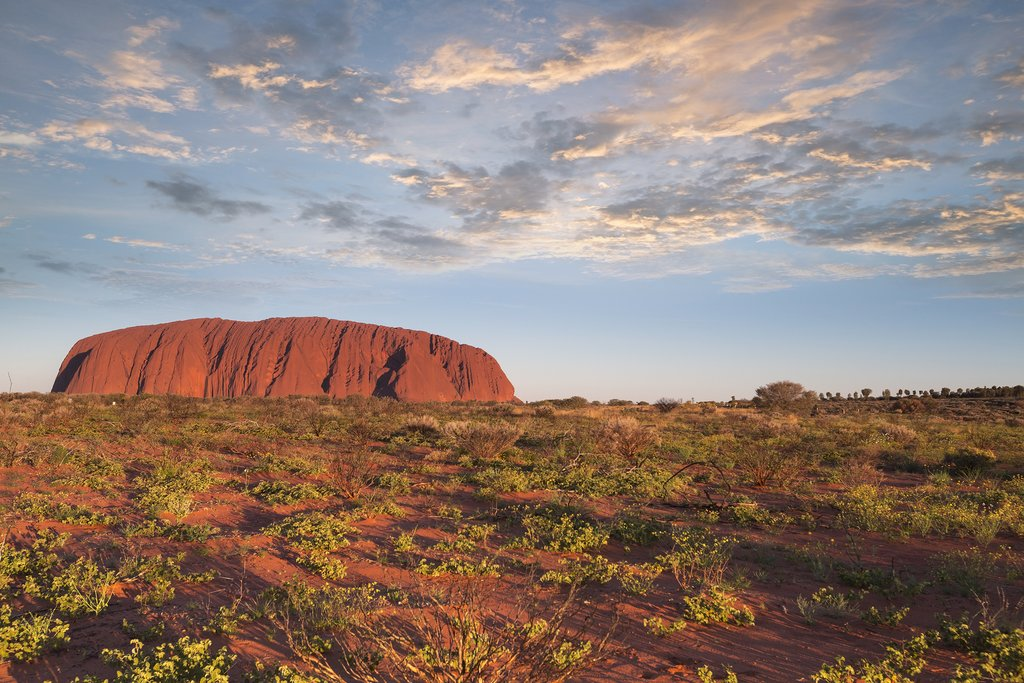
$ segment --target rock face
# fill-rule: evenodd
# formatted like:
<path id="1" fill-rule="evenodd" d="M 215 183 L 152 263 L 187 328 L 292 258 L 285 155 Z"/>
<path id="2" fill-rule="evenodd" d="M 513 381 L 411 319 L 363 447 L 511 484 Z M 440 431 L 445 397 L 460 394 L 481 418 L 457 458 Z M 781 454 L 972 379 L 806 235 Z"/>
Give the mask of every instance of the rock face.
<path id="1" fill-rule="evenodd" d="M 199 397 L 326 395 L 337 398 L 355 394 L 394 398 L 402 401 L 515 400 L 513 387 L 494 358 L 481 349 L 421 331 L 320 318 L 275 318 L 257 322 L 243 322 L 219 319 L 199 319 L 130 328 L 98 334 L 78 341 L 63 361 L 52 391 L 75 393 L 172 394 Z"/>

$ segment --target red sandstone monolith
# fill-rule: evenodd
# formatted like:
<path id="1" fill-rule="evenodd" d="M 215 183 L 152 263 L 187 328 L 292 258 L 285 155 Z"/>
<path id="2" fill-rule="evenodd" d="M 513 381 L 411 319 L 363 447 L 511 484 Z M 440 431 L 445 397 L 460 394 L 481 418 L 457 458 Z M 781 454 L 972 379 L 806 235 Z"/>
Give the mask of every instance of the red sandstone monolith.
<path id="1" fill-rule="evenodd" d="M 323 318 L 274 318 L 253 323 L 218 319 L 198 319 L 129 328 L 94 335 L 76 343 L 63 361 L 52 391 L 74 393 L 170 394 L 199 397 L 325 395 L 337 398 L 353 395 L 388 397 L 404 401 L 515 401 L 513 387 L 494 358 L 481 349 L 425 332 Z"/>

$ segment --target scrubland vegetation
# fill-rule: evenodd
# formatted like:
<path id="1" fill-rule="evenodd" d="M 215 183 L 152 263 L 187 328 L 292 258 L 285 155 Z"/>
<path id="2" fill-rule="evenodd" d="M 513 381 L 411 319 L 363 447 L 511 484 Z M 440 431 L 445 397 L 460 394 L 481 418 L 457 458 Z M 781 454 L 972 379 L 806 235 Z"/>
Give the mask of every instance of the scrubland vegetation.
<path id="1" fill-rule="evenodd" d="M 408 681 L 443 682 L 660 680 L 665 681 L 1024 681 L 1024 406 L 1011 395 L 970 399 L 953 395 L 821 400 L 801 388 L 768 385 L 757 402 L 596 405 L 577 398 L 531 404 L 406 404 L 374 399 L 201 400 L 158 396 L 0 395 L 0 676 L 20 681 Z"/>

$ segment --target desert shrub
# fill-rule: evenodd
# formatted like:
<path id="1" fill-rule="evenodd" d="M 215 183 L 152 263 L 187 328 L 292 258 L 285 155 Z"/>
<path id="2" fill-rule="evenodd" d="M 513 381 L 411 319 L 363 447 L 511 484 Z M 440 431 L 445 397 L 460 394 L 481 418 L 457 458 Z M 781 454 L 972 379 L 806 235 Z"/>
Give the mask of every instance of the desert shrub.
<path id="1" fill-rule="evenodd" d="M 653 405 L 659 412 L 668 413 L 678 408 L 681 402 L 677 399 L 663 397 L 654 402 Z M 608 405 L 612 405 L 610 401 Z"/>
<path id="2" fill-rule="evenodd" d="M 50 614 L 29 614 L 18 617 L 12 616 L 12 608 L 6 604 L 0 604 L 0 661 L 32 661 L 48 651 L 62 647 L 69 642 L 68 631 L 70 625 Z"/>
<path id="3" fill-rule="evenodd" d="M 943 464 L 952 474 L 957 475 L 982 472 L 992 467 L 997 459 L 995 454 L 990 450 L 966 446 L 948 451 L 943 458 Z"/>
<path id="4" fill-rule="evenodd" d="M 927 470 L 925 465 L 913 455 L 902 451 L 896 451 L 886 450 L 879 454 L 879 465 L 884 471 L 893 472 L 921 473 Z"/>
<path id="5" fill-rule="evenodd" d="M 204 523 L 197 524 L 175 523 L 170 523 L 150 518 L 136 524 L 126 524 L 123 528 L 124 536 L 129 537 L 162 537 L 181 542 L 202 543 L 222 531 L 217 527 Z"/>
<path id="6" fill-rule="evenodd" d="M 969 665 L 958 665 L 951 680 L 957 683 L 971 683 L 983 681 L 1017 681 L 1024 680 L 1024 629 L 999 629 L 983 622 L 974 628 L 968 622 L 944 622 L 939 630 L 940 636 L 947 645 L 972 657 L 976 662 Z"/>
<path id="7" fill-rule="evenodd" d="M 632 463 L 642 462 L 640 456 L 659 443 L 660 439 L 654 427 L 650 425 L 643 425 L 634 417 L 614 417 L 605 421 L 598 430 L 598 439 L 606 450 Z"/>
<path id="8" fill-rule="evenodd" d="M 380 456 L 366 449 L 359 449 L 336 454 L 329 462 L 328 472 L 332 484 L 346 497 L 351 499 L 358 498 L 371 484 L 380 466 Z"/>
<path id="9" fill-rule="evenodd" d="M 912 683 L 925 666 L 925 654 L 929 648 L 929 642 L 926 634 L 921 634 L 903 643 L 888 645 L 886 649 L 887 655 L 876 664 L 862 659 L 856 666 L 849 664 L 844 657 L 838 656 L 832 664 L 825 664 L 811 677 L 815 683 Z"/>
<path id="10" fill-rule="evenodd" d="M 483 423 L 464 421 L 453 421 L 444 425 L 444 433 L 451 437 L 460 451 L 480 460 L 489 460 L 495 458 L 516 443 L 523 431 L 520 426 L 504 421 L 500 421 L 492 423 Z"/>
<path id="11" fill-rule="evenodd" d="M 313 550 L 306 554 L 299 556 L 296 561 L 297 564 L 307 570 L 327 580 L 341 580 L 347 575 L 347 566 L 336 558 L 331 556 L 325 550 Z"/>
<path id="12" fill-rule="evenodd" d="M 865 622 L 875 625 L 884 625 L 892 627 L 898 626 L 909 613 L 910 607 L 888 609 L 884 612 L 871 605 L 868 610 L 862 612 L 861 617 Z"/>
<path id="13" fill-rule="evenodd" d="M 666 570 L 671 572 L 681 589 L 688 590 L 700 587 L 713 587 L 721 584 L 735 545 L 735 539 L 716 535 L 707 529 L 699 528 L 673 530 L 672 535 L 673 547 L 669 552 L 658 556 L 657 560 Z"/>
<path id="14" fill-rule="evenodd" d="M 774 512 L 761 506 L 755 502 L 734 505 L 729 509 L 729 513 L 735 523 L 743 527 L 759 527 L 771 530 L 785 527 L 793 523 L 793 517 L 783 512 Z"/>
<path id="15" fill-rule="evenodd" d="M 646 596 L 653 588 L 655 580 L 663 573 L 665 567 L 655 563 L 642 563 L 638 564 L 622 563 L 618 565 L 616 575 L 624 591 L 632 595 Z"/>
<path id="16" fill-rule="evenodd" d="M 558 552 L 573 552 L 578 553 L 602 547 L 608 542 L 609 532 L 601 526 L 589 521 L 577 513 L 560 511 L 557 507 L 538 508 L 535 512 L 524 515 L 521 521 L 524 528 L 523 545 Z"/>
<path id="17" fill-rule="evenodd" d="M 39 592 L 47 599 L 54 603 L 57 609 L 73 617 L 85 615 L 99 615 L 107 608 L 112 596 L 111 587 L 117 579 L 116 571 L 102 569 L 92 560 L 80 557 L 53 578 L 49 586 L 41 586 Z"/>
<path id="18" fill-rule="evenodd" d="M 643 624 L 646 630 L 653 635 L 660 637 L 664 637 L 681 631 L 685 629 L 688 622 L 684 619 L 677 619 L 667 623 L 662 617 L 652 617 L 644 619 Z"/>
<path id="19" fill-rule="evenodd" d="M 479 486 L 480 493 L 484 495 L 491 495 L 502 493 L 519 492 L 533 490 L 538 487 L 537 479 L 521 469 L 502 465 L 492 465 L 475 471 L 470 475 L 471 481 Z"/>
<path id="20" fill-rule="evenodd" d="M 249 489 L 250 494 L 271 505 L 292 505 L 307 500 L 324 498 L 329 493 L 322 488 L 308 483 L 291 484 L 281 481 L 261 481 Z"/>
<path id="21" fill-rule="evenodd" d="M 45 520 L 54 520 L 69 524 L 84 525 L 110 525 L 116 523 L 116 517 L 97 513 L 80 506 L 52 500 L 52 496 L 31 492 L 26 492 L 19 495 L 14 502 L 14 509 L 21 515 L 30 519 Z"/>
<path id="22" fill-rule="evenodd" d="M 28 577 L 32 582 L 36 581 L 35 577 L 48 577 L 52 569 L 58 565 L 59 559 L 54 550 L 62 547 L 70 537 L 68 533 L 60 534 L 48 528 L 40 532 L 29 548 L 13 548 L 5 538 L 0 542 L 0 590 L 7 588 L 20 578 Z"/>
<path id="23" fill-rule="evenodd" d="M 611 537 L 629 546 L 643 546 L 652 545 L 668 535 L 669 529 L 668 525 L 658 520 L 649 518 L 632 511 L 621 511 L 613 518 L 609 529 Z"/>
<path id="24" fill-rule="evenodd" d="M 913 445 L 918 439 L 918 433 L 910 427 L 896 423 L 889 423 L 880 428 L 880 434 L 885 441 L 901 446 L 906 447 Z"/>
<path id="25" fill-rule="evenodd" d="M 295 546 L 308 550 L 320 550 L 330 552 L 345 547 L 350 543 L 346 536 L 359 533 L 347 519 L 316 512 L 291 516 L 264 528 L 263 533 L 272 536 L 280 536 L 285 538 Z"/>
<path id="26" fill-rule="evenodd" d="M 708 665 L 703 665 L 697 668 L 696 673 L 700 683 L 738 683 L 738 678 L 735 672 L 730 667 L 724 667 L 724 677 L 720 679 L 715 677 L 713 670 Z"/>
<path id="27" fill-rule="evenodd" d="M 243 683 L 322 683 L 322 679 L 299 671 L 286 665 L 280 663 L 268 666 L 257 660 L 251 670 L 245 673 L 242 679 Z"/>
<path id="28" fill-rule="evenodd" d="M 156 515 L 162 512 L 167 512 L 178 518 L 182 518 L 191 512 L 193 504 L 193 494 L 207 490 L 214 480 L 206 469 L 193 468 L 184 463 L 166 462 L 157 465 L 150 474 L 139 477 L 135 480 L 136 489 L 140 492 L 136 499 L 137 506 L 147 514 Z"/>
<path id="29" fill-rule="evenodd" d="M 434 577 L 449 575 L 476 577 L 499 577 L 501 573 L 501 568 L 499 564 L 487 558 L 483 558 L 475 562 L 461 558 L 453 557 L 445 560 L 438 564 L 429 563 L 426 559 L 422 560 L 415 570 L 418 574 Z"/>
<path id="30" fill-rule="evenodd" d="M 495 581 L 489 588 L 477 580 L 454 582 L 442 589 L 417 596 L 416 602 L 426 606 L 409 614 L 374 613 L 337 639 L 344 653 L 340 663 L 344 672 L 358 680 L 385 679 L 410 683 L 416 682 L 471 681 L 475 683 L 500 683 L 506 681 L 529 681 L 533 683 L 558 683 L 593 667 L 604 651 L 610 632 L 596 633 L 585 630 L 592 627 L 586 619 L 583 627 L 570 627 L 568 623 L 579 607 L 575 591 L 570 589 L 553 608 L 545 611 L 529 595 L 519 598 L 512 614 L 492 608 L 496 591 L 502 590 Z M 377 656 L 367 657 L 367 648 Z"/>
<path id="31" fill-rule="evenodd" d="M 847 594 L 837 591 L 830 586 L 819 588 L 809 599 L 799 595 L 795 601 L 799 612 L 809 624 L 813 624 L 818 616 L 822 616 L 830 618 L 845 618 L 850 617 L 858 613 L 857 602 L 858 596 Z"/>
<path id="32" fill-rule="evenodd" d="M 283 633 L 290 647 L 301 656 L 315 658 L 332 649 L 332 635 L 350 628 L 369 613 L 385 605 L 386 601 L 384 594 L 375 583 L 343 588 L 329 585 L 317 588 L 304 581 L 295 579 L 264 590 L 258 596 L 252 609 L 255 617 L 267 619 Z"/>
<path id="33" fill-rule="evenodd" d="M 775 382 L 759 387 L 755 391 L 754 403 L 759 407 L 769 410 L 788 411 L 806 410 L 818 401 L 818 393 L 812 390 L 807 390 L 799 383 L 784 380 Z"/>
<path id="34" fill-rule="evenodd" d="M 439 421 L 433 416 L 427 414 L 408 418 L 403 424 L 402 428 L 408 432 L 414 432 L 426 435 L 431 435 L 440 433 L 441 429 Z"/>
<path id="35" fill-rule="evenodd" d="M 165 683 L 229 683 L 228 671 L 236 659 L 224 648 L 212 653 L 212 642 L 208 640 L 195 640 L 185 636 L 174 643 L 163 643 L 146 654 L 142 640 L 131 640 L 131 650 L 103 649 L 101 659 L 116 670 L 114 681 Z"/>
<path id="36" fill-rule="evenodd" d="M 244 612 L 240 603 L 242 601 L 236 599 L 231 605 L 222 605 L 214 612 L 204 628 L 205 631 L 218 635 L 232 635 L 238 633 L 242 623 L 250 620 L 251 616 Z"/>
<path id="37" fill-rule="evenodd" d="M 734 598 L 717 588 L 712 588 L 695 595 L 683 597 L 683 619 L 702 625 L 717 623 L 722 623 L 743 626 L 754 626 L 754 616 L 751 610 L 744 606 L 736 607 Z"/>
<path id="38" fill-rule="evenodd" d="M 470 552 L 474 550 L 481 544 L 486 545 L 488 538 L 497 530 L 497 526 L 492 524 L 478 524 L 476 525 L 465 525 L 459 527 L 454 538 L 437 543 L 432 549 L 441 552 Z"/>
<path id="39" fill-rule="evenodd" d="M 547 571 L 538 579 L 543 583 L 555 583 L 565 585 L 580 585 L 588 583 L 597 583 L 604 584 L 610 582 L 616 575 L 618 568 L 617 564 L 600 555 L 578 559 L 564 559 L 559 562 L 559 569 Z"/>
<path id="40" fill-rule="evenodd" d="M 728 453 L 738 470 L 755 486 L 782 486 L 793 480 L 799 473 L 806 460 L 801 441 L 793 435 L 781 435 L 758 439 L 740 439 L 733 442 Z"/>
<path id="41" fill-rule="evenodd" d="M 380 475 L 376 478 L 375 485 L 387 491 L 392 495 L 405 495 L 411 492 L 412 488 L 412 482 L 410 478 L 403 473 L 397 472 L 387 472 Z"/>

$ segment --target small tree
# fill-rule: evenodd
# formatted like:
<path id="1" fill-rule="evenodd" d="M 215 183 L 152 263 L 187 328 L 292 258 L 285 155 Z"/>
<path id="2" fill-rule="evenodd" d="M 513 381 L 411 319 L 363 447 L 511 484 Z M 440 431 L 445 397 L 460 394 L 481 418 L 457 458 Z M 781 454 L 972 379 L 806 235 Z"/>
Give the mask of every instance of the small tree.
<path id="1" fill-rule="evenodd" d="M 758 406 L 771 410 L 791 411 L 808 408 L 819 399 L 817 392 L 805 389 L 800 383 L 785 380 L 771 383 L 756 389 L 756 396 L 754 400 Z"/>
<path id="2" fill-rule="evenodd" d="M 870 397 L 872 393 L 872 389 L 868 388 L 863 388 L 860 393 L 864 399 L 866 399 Z"/>
<path id="3" fill-rule="evenodd" d="M 675 410 L 680 404 L 680 400 L 666 397 L 662 397 L 653 404 L 660 412 L 667 413 Z"/>

